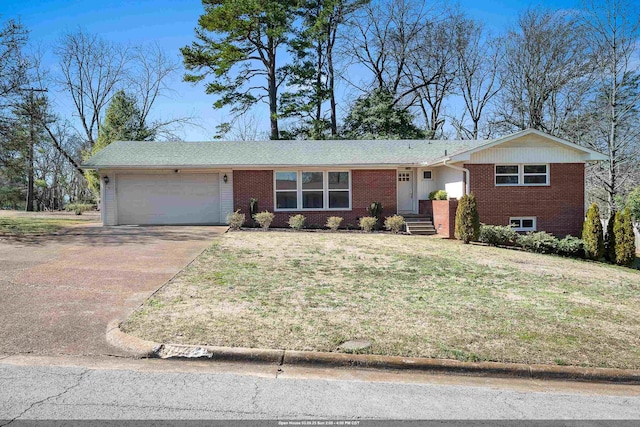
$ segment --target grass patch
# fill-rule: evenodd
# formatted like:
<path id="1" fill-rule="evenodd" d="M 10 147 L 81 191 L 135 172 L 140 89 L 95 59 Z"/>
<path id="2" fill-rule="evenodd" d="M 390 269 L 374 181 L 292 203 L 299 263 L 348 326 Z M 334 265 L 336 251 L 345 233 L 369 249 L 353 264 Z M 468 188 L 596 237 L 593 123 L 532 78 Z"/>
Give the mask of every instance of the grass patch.
<path id="1" fill-rule="evenodd" d="M 83 220 L 67 218 L 43 218 L 23 216 L 0 216 L 0 235 L 7 236 L 19 236 L 32 235 L 49 234 L 70 226 L 85 222 L 88 220 Z"/>
<path id="2" fill-rule="evenodd" d="M 332 351 L 345 340 L 364 338 L 373 343 L 367 351 L 372 354 L 448 358 L 469 361 L 491 361 L 562 364 L 597 367 L 640 368 L 640 272 L 598 263 L 471 245 L 419 236 L 269 232 L 271 233 L 227 233 L 149 301 L 124 324 L 125 331 L 149 340 L 174 343 Z"/>

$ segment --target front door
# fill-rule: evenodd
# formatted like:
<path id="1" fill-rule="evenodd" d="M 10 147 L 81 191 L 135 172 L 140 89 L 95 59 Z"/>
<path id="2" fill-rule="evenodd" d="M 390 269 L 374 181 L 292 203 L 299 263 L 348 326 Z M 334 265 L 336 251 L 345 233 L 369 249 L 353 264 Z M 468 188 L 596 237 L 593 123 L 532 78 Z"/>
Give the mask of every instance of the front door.
<path id="1" fill-rule="evenodd" d="M 398 213 L 409 213 L 413 212 L 414 208 L 413 195 L 412 171 L 398 171 L 397 178 L 398 204 Z"/>

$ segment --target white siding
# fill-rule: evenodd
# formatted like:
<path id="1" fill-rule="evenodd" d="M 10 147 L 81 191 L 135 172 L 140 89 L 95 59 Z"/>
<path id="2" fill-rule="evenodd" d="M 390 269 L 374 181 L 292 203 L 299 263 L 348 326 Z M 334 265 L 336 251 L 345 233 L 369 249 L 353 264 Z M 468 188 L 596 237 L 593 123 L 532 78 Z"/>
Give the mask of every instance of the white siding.
<path id="1" fill-rule="evenodd" d="M 440 189 L 437 182 L 438 174 L 438 168 L 425 168 L 427 169 L 418 168 L 416 175 L 418 200 L 428 200 L 429 193 L 436 190 Z M 432 180 L 423 180 L 423 171 L 430 170 L 432 171 Z"/>
<path id="2" fill-rule="evenodd" d="M 536 135 L 527 135 L 520 138 L 471 154 L 471 159 L 469 163 L 484 164 L 509 163 L 577 163 L 584 162 L 587 156 L 585 153 L 554 142 Z"/>
<path id="3" fill-rule="evenodd" d="M 117 179 L 116 174 L 111 174 L 107 172 L 101 174 L 101 185 L 104 187 L 102 191 L 103 193 L 103 199 L 101 202 L 101 206 L 103 218 L 103 225 L 107 226 L 116 225 L 117 223 L 117 217 L 116 186 L 116 181 Z M 109 184 L 105 186 L 103 180 L 105 175 L 109 177 Z"/>
<path id="4" fill-rule="evenodd" d="M 116 170 L 100 170 L 101 177 L 109 176 L 109 184 L 100 190 L 103 194 L 103 198 L 101 206 L 103 218 L 103 225 L 118 225 L 122 223 L 118 218 L 117 191 L 117 186 L 119 177 L 130 175 L 161 175 L 165 176 L 175 174 L 174 170 L 155 170 L 151 169 L 145 170 L 128 170 L 120 169 Z M 226 219 L 227 214 L 233 211 L 233 170 L 226 170 L 197 169 L 199 170 L 188 170 L 180 171 L 181 174 L 219 174 L 215 182 L 216 192 L 219 196 L 219 205 L 216 209 L 215 217 L 217 222 L 224 223 Z M 227 183 L 224 183 L 223 176 L 227 174 Z M 159 177 L 159 182 L 163 179 Z"/>
<path id="5" fill-rule="evenodd" d="M 449 198 L 459 198 L 463 196 L 464 182 L 463 172 L 444 166 L 436 169 L 436 175 L 437 189 L 443 189 L 446 191 Z"/>
<path id="6" fill-rule="evenodd" d="M 233 196 L 233 173 L 230 169 L 225 171 L 219 171 L 220 195 L 220 223 L 226 223 L 226 218 L 228 214 L 233 212 L 234 203 Z M 224 177 L 226 173 L 227 179 L 227 183 L 224 182 Z"/>

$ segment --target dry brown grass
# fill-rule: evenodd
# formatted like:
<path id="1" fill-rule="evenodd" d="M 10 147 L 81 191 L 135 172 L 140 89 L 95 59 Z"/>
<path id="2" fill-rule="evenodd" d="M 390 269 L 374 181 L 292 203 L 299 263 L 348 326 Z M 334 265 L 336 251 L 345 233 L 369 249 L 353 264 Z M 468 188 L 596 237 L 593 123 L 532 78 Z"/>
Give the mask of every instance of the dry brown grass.
<path id="1" fill-rule="evenodd" d="M 640 271 L 590 262 L 473 245 L 425 237 L 381 234 L 240 232 L 225 234 L 194 263 L 160 291 L 125 323 L 125 330 L 140 337 L 160 342 L 333 351 L 346 339 L 366 338 L 374 342 L 369 352 L 377 354 L 536 363 L 566 364 L 599 367 L 640 368 Z"/>

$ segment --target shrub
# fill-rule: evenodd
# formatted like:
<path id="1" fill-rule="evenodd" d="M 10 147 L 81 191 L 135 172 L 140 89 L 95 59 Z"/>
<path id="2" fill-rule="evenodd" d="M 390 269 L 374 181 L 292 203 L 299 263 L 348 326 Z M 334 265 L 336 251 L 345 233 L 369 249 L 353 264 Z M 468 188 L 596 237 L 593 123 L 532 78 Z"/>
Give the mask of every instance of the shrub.
<path id="1" fill-rule="evenodd" d="M 267 211 L 263 211 L 254 215 L 254 220 L 264 229 L 268 229 L 273 220 L 275 216 L 273 213 Z"/>
<path id="2" fill-rule="evenodd" d="M 226 222 L 232 230 L 236 230 L 240 229 L 245 222 L 246 217 L 245 214 L 241 213 L 240 214 L 240 210 L 236 210 L 235 212 L 231 213 L 228 214 L 226 218 Z"/>
<path id="3" fill-rule="evenodd" d="M 332 216 L 327 219 L 325 226 L 330 229 L 330 230 L 335 231 L 339 228 L 344 218 L 335 216 Z"/>
<path id="4" fill-rule="evenodd" d="M 518 233 L 510 226 L 488 225 L 483 224 L 480 228 L 479 235 L 479 241 L 493 246 L 514 244 L 518 237 Z"/>
<path id="5" fill-rule="evenodd" d="M 637 186 L 629 195 L 627 201 L 627 206 L 630 210 L 633 221 L 640 222 L 640 186 Z"/>
<path id="6" fill-rule="evenodd" d="M 361 217 L 359 221 L 359 225 L 362 230 L 366 232 L 371 232 L 376 225 L 377 223 L 377 218 L 372 216 L 368 216 L 370 217 Z"/>
<path id="7" fill-rule="evenodd" d="M 616 211 L 612 211 L 607 223 L 607 227 L 606 232 L 604 236 L 604 256 L 606 260 L 612 263 L 615 263 L 616 257 L 615 249 L 616 250 L 614 227 L 615 221 Z"/>
<path id="8" fill-rule="evenodd" d="M 582 235 L 582 239 L 584 242 L 585 257 L 595 260 L 600 259 L 604 254 L 604 243 L 602 225 L 600 218 L 599 209 L 596 203 L 593 203 L 588 209 L 586 218 L 583 225 Z"/>
<path id="9" fill-rule="evenodd" d="M 447 200 L 448 198 L 447 192 L 444 190 L 434 190 L 436 191 L 432 191 L 429 195 L 429 200 Z"/>
<path id="10" fill-rule="evenodd" d="M 520 235 L 517 240 L 516 244 L 526 250 L 531 252 L 551 254 L 558 252 L 558 240 L 553 235 L 543 231 L 537 232 L 530 232 L 524 235 Z"/>
<path id="11" fill-rule="evenodd" d="M 393 216 L 385 218 L 384 227 L 388 230 L 393 232 L 394 233 L 399 233 L 402 229 L 404 225 L 404 217 L 403 217 L 399 215 L 393 215 Z"/>
<path id="12" fill-rule="evenodd" d="M 455 222 L 455 237 L 467 244 L 471 241 L 477 241 L 480 227 L 479 218 L 475 196 L 472 194 L 464 195 L 460 200 L 457 208 Z"/>
<path id="13" fill-rule="evenodd" d="M 584 256 L 584 252 L 583 247 L 584 244 L 582 240 L 578 238 L 573 236 L 567 235 L 566 237 L 558 241 L 557 248 L 557 253 L 560 255 L 570 257 L 580 258 Z"/>
<path id="14" fill-rule="evenodd" d="M 367 213 L 372 217 L 377 217 L 375 218 L 380 219 L 384 208 L 381 202 L 377 202 L 375 201 L 371 203 L 371 204 L 367 209 Z"/>
<path id="15" fill-rule="evenodd" d="M 95 209 L 95 204 L 83 203 L 70 203 L 65 206 L 65 211 L 69 212 L 73 212 L 72 211 L 76 213 L 76 215 L 80 215 L 84 212 Z"/>
<path id="16" fill-rule="evenodd" d="M 301 214 L 296 214 L 298 215 L 290 216 L 288 222 L 288 223 L 291 228 L 297 230 L 301 230 L 304 226 L 304 225 L 306 218 Z"/>
<path id="17" fill-rule="evenodd" d="M 256 198 L 250 198 L 249 201 L 249 210 L 250 218 L 254 218 L 255 214 L 259 213 L 258 212 L 258 199 Z M 251 225 L 256 225 L 255 222 Z"/>
<path id="18" fill-rule="evenodd" d="M 615 261 L 617 265 L 629 266 L 635 261 L 635 239 L 630 211 L 627 207 L 624 211 L 616 213 L 614 226 L 615 242 Z"/>

